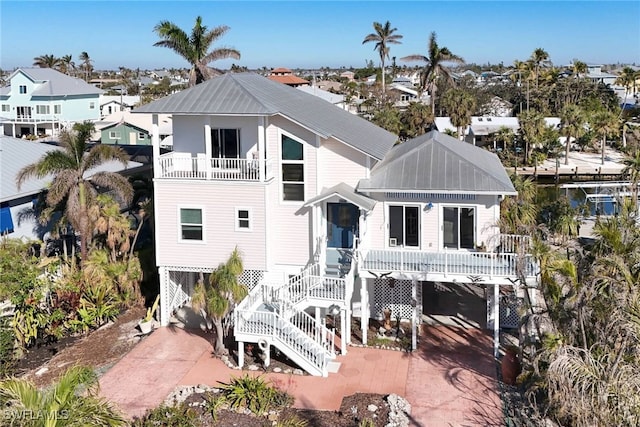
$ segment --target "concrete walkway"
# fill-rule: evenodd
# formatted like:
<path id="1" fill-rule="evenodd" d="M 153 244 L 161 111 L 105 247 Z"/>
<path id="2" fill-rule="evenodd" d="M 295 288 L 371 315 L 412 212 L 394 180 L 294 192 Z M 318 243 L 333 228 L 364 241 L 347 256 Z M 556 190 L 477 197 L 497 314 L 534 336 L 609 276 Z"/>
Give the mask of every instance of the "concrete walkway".
<path id="1" fill-rule="evenodd" d="M 327 410 L 339 410 L 342 398 L 357 392 L 389 394 L 396 393 L 407 398 L 412 405 L 412 421 L 414 426 L 477 426 L 500 425 L 502 421 L 501 405 L 497 390 L 491 338 L 481 330 L 446 327 L 429 327 L 424 330 L 418 351 L 410 354 L 396 351 L 349 347 L 347 355 L 337 357 L 341 365 L 339 372 L 325 378 L 271 373 L 264 376 L 295 397 L 294 407 Z M 211 356 L 210 336 L 203 336 L 199 331 L 165 328 L 160 328 L 145 339 L 100 379 L 101 395 L 114 403 L 130 417 L 143 415 L 146 409 L 159 405 L 176 386 L 204 384 L 214 386 L 219 382 L 227 382 L 233 376 L 241 375 L 240 371 L 228 368 L 218 359 Z"/>

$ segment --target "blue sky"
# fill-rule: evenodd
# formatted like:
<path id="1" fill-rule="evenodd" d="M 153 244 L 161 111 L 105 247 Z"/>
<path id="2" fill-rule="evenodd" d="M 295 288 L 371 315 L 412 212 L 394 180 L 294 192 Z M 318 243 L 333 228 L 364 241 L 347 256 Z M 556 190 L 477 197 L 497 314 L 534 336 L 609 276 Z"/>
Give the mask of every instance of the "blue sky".
<path id="1" fill-rule="evenodd" d="M 169 49 L 152 46 L 158 39 L 152 28 L 162 20 L 169 20 L 189 32 L 197 16 L 202 15 L 204 24 L 210 26 L 227 25 L 231 29 L 216 45 L 236 48 L 242 55 L 241 60 L 225 60 L 212 64 L 219 68 L 227 68 L 233 63 L 253 68 L 266 67 L 311 68 L 326 66 L 363 67 L 368 59 L 380 63 L 372 44 L 362 45 L 362 39 L 373 30 L 372 23 L 389 21 L 404 36 L 402 45 L 392 45 L 390 54 L 398 58 L 411 54 L 425 54 L 429 33 L 435 30 L 440 45 L 463 57 L 467 62 L 512 64 L 515 59 L 525 60 L 538 47 L 545 48 L 554 64 L 567 64 L 574 58 L 593 64 L 622 63 L 640 63 L 640 2 L 636 0 L 622 1 L 373 1 L 139 1 L 23 1 L 0 0 L 0 69 L 32 66 L 34 57 L 46 54 L 60 56 L 71 54 L 77 63 L 80 52 L 88 51 L 96 69 L 185 67 L 189 64 Z"/>

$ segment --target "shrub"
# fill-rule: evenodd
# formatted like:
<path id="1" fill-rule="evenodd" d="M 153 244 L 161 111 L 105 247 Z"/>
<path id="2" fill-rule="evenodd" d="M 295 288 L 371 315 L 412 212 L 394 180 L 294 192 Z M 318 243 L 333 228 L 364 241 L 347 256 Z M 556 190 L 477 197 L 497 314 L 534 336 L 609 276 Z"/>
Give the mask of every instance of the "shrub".
<path id="1" fill-rule="evenodd" d="M 307 427 L 309 422 L 294 415 L 292 416 L 284 419 L 277 422 L 275 426 L 278 427 Z"/>
<path id="2" fill-rule="evenodd" d="M 0 378 L 4 378 L 9 376 L 12 374 L 13 366 L 15 359 L 15 353 L 14 349 L 15 343 L 15 336 L 12 329 L 9 324 L 8 319 L 4 317 L 0 317 Z"/>
<path id="3" fill-rule="evenodd" d="M 197 414 L 194 409 L 189 407 L 186 403 L 179 404 L 170 406 L 166 405 L 162 405 L 156 408 L 147 411 L 143 418 L 136 418 L 131 425 L 133 427 L 162 427 L 166 426 L 177 427 L 192 427 L 195 425 L 198 418 Z"/>
<path id="4" fill-rule="evenodd" d="M 222 383 L 220 388 L 226 400 L 232 408 L 245 407 L 255 414 L 261 414 L 273 408 L 277 409 L 289 406 L 293 403 L 293 398 L 287 393 L 277 388 L 264 380 L 261 376 L 253 377 L 246 374 L 240 378 L 233 377 L 229 383 Z"/>

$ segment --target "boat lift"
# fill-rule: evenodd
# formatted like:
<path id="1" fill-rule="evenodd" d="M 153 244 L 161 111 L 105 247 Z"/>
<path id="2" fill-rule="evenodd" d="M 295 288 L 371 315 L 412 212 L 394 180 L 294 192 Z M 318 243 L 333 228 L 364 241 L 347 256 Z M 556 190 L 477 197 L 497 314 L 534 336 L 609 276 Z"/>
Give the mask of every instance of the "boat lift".
<path id="1" fill-rule="evenodd" d="M 561 184 L 560 188 L 564 189 L 567 196 L 569 189 L 579 189 L 583 191 L 586 200 L 589 205 L 594 207 L 593 211 L 596 216 L 601 215 L 605 215 L 606 210 L 605 207 L 608 202 L 613 206 L 613 214 L 616 215 L 619 209 L 618 202 L 620 198 L 631 196 L 632 183 L 628 181 L 594 181 L 592 182 L 581 182 Z"/>

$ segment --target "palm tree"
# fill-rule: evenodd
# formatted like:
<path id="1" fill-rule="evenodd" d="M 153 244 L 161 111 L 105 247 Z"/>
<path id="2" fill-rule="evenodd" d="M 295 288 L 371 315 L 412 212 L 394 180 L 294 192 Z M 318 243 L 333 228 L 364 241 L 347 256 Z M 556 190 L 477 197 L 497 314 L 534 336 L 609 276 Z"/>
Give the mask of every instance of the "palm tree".
<path id="1" fill-rule="evenodd" d="M 589 121 L 596 133 L 602 137 L 601 144 L 601 164 L 604 165 L 605 158 L 606 136 L 619 130 L 619 122 L 617 116 L 613 113 L 607 110 L 602 109 L 589 117 Z"/>
<path id="2" fill-rule="evenodd" d="M 61 59 L 52 54 L 46 54 L 34 58 L 34 62 L 33 65 L 42 68 L 55 68 L 61 63 Z"/>
<path id="3" fill-rule="evenodd" d="M 192 297 L 192 306 L 194 310 L 199 311 L 207 321 L 211 319 L 216 329 L 216 341 L 214 347 L 215 354 L 223 354 L 227 352 L 224 346 L 223 338 L 224 334 L 222 320 L 228 313 L 232 309 L 232 305 L 242 300 L 247 293 L 247 288 L 238 281 L 239 276 L 243 273 L 243 263 L 237 247 L 231 254 L 226 263 L 220 264 L 216 270 L 212 272 L 207 283 L 202 275 L 195 287 Z"/>
<path id="4" fill-rule="evenodd" d="M 82 61 L 82 63 L 81 68 L 84 69 L 85 73 L 85 80 L 88 81 L 90 80 L 91 73 L 93 69 L 92 63 L 93 61 L 89 56 L 89 54 L 85 51 L 83 51 L 79 56 L 80 61 Z"/>
<path id="5" fill-rule="evenodd" d="M 533 110 L 522 112 L 518 117 L 520 128 L 520 136 L 524 143 L 525 159 L 528 163 L 530 155 L 531 148 L 542 142 L 545 131 L 545 125 L 544 116 L 536 111 Z"/>
<path id="6" fill-rule="evenodd" d="M 402 118 L 403 123 L 407 136 L 411 138 L 416 137 L 425 133 L 428 131 L 430 126 L 433 122 L 430 107 L 422 103 L 415 102 L 411 102 L 403 113 Z"/>
<path id="7" fill-rule="evenodd" d="M 574 60 L 573 65 L 573 72 L 575 73 L 575 77 L 578 78 L 582 75 L 586 74 L 588 70 L 587 64 L 583 62 L 578 60 Z"/>
<path id="8" fill-rule="evenodd" d="M 628 176 L 631 182 L 632 186 L 632 201 L 637 204 L 638 203 L 640 176 L 640 150 L 636 150 L 635 155 L 627 157 L 623 161 L 625 167 L 622 172 L 624 175 Z"/>
<path id="9" fill-rule="evenodd" d="M 526 83 L 527 90 L 526 95 L 526 108 L 529 112 L 529 106 L 530 92 L 529 88 L 533 73 L 532 69 L 533 65 L 530 61 L 524 61 L 514 60 L 514 70 L 516 71 L 509 77 L 521 88 L 523 78 Z M 520 105 L 520 112 L 522 112 L 522 105 Z"/>
<path id="10" fill-rule="evenodd" d="M 428 56 L 417 54 L 410 55 L 400 59 L 404 61 L 419 61 L 425 63 L 424 67 L 421 74 L 420 84 L 421 90 L 430 90 L 432 113 L 435 117 L 435 102 L 437 89 L 436 80 L 439 76 L 443 77 L 452 84 L 454 84 L 453 80 L 449 71 L 443 64 L 447 62 L 460 63 L 464 63 L 464 59 L 454 54 L 446 47 L 439 47 L 436 40 L 436 33 L 432 32 L 429 37 L 428 50 Z"/>
<path id="11" fill-rule="evenodd" d="M 625 93 L 624 102 L 626 102 L 629 91 L 633 88 L 635 93 L 635 87 L 636 81 L 639 77 L 637 72 L 630 67 L 624 67 L 615 82 L 616 85 L 619 85 L 625 88 Z"/>
<path id="12" fill-rule="evenodd" d="M 64 56 L 60 58 L 60 61 L 59 68 L 61 72 L 71 75 L 70 73 L 75 69 L 75 63 L 73 59 L 72 55 L 64 55 Z"/>
<path id="13" fill-rule="evenodd" d="M 0 404 L 7 414 L 15 413 L 30 414 L 34 416 L 20 418 L 21 423 L 14 425 L 29 426 L 44 426 L 49 427 L 86 425 L 112 427 L 127 425 L 126 420 L 112 407 L 110 403 L 98 396 L 98 378 L 91 368 L 85 367 L 74 367 L 67 370 L 53 386 L 44 390 L 40 390 L 29 380 L 17 378 L 6 379 L 0 382 Z"/>
<path id="14" fill-rule="evenodd" d="M 565 148 L 565 160 L 564 164 L 568 166 L 568 155 L 570 150 L 571 138 L 573 137 L 577 139 L 584 133 L 585 129 L 584 130 L 585 119 L 582 111 L 577 105 L 571 104 L 567 104 L 562 110 L 560 114 L 560 125 L 561 133 L 566 137 Z"/>
<path id="15" fill-rule="evenodd" d="M 385 59 L 389 59 L 389 54 L 390 48 L 387 44 L 401 44 L 400 40 L 404 36 L 393 33 L 397 31 L 397 28 L 391 28 L 391 23 L 387 20 L 384 25 L 378 22 L 373 23 L 374 32 L 366 36 L 362 43 L 363 44 L 370 42 L 375 42 L 374 50 L 378 51 L 380 56 L 381 62 L 382 86 L 382 93 L 385 94 Z"/>
<path id="16" fill-rule="evenodd" d="M 47 153 L 37 162 L 26 166 L 19 171 L 16 180 L 18 188 L 28 179 L 34 177 L 41 179 L 53 174 L 52 181 L 46 197 L 46 203 L 49 208 L 56 208 L 59 204 L 64 203 L 65 215 L 75 230 L 80 232 L 81 249 L 82 261 L 86 260 L 88 247 L 92 234 L 88 211 L 90 206 L 94 203 L 97 193 L 96 187 L 112 190 L 126 203 L 130 201 L 133 192 L 129 181 L 118 173 L 108 172 L 98 172 L 87 178 L 86 173 L 107 161 L 116 160 L 127 166 L 128 156 L 121 148 L 107 145 L 96 144 L 85 154 L 90 136 L 94 129 L 93 123 L 87 122 L 74 124 L 73 131 L 63 131 L 59 139 L 63 150 L 54 150 Z"/>
<path id="17" fill-rule="evenodd" d="M 540 66 L 548 62 L 549 58 L 549 54 L 542 48 L 536 48 L 531 55 L 530 60 L 534 66 L 535 71 L 536 83 L 536 88 L 538 87 L 539 73 Z"/>
<path id="18" fill-rule="evenodd" d="M 229 58 L 240 59 L 240 52 L 232 48 L 223 47 L 210 50 L 213 43 L 225 34 L 229 30 L 228 26 L 222 25 L 209 30 L 207 26 L 202 26 L 202 18 L 198 15 L 190 35 L 173 23 L 168 21 L 162 21 L 153 28 L 161 39 L 153 45 L 166 47 L 174 51 L 188 61 L 191 66 L 189 77 L 189 86 L 191 87 L 204 81 L 211 77 L 212 73 L 207 65 L 213 61 Z"/>
<path id="19" fill-rule="evenodd" d="M 474 96 L 462 89 L 453 88 L 445 92 L 442 99 L 442 104 L 450 118 L 451 122 L 458 129 L 458 137 L 460 140 L 464 140 L 464 129 L 471 124 L 471 117 L 474 113 L 476 109 L 476 100 Z"/>

